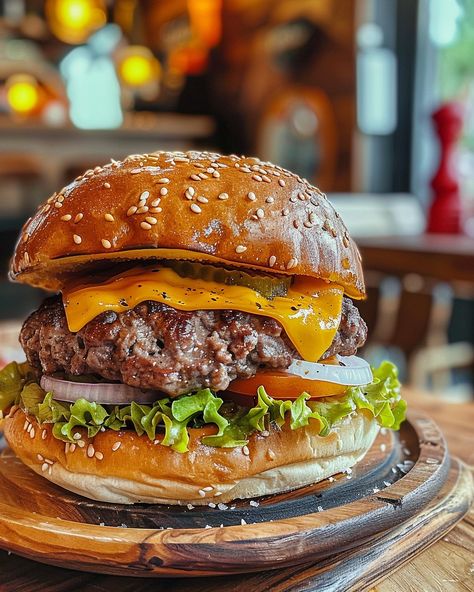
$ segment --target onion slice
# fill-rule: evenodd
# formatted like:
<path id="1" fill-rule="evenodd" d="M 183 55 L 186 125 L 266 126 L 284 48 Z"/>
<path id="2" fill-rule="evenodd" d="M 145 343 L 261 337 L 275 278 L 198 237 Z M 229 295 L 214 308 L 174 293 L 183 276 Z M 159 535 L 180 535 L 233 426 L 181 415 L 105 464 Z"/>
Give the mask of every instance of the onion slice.
<path id="1" fill-rule="evenodd" d="M 157 391 L 140 389 L 120 383 L 115 384 L 111 383 L 82 383 L 64 380 L 45 375 L 43 375 L 40 382 L 41 386 L 45 391 L 52 392 L 55 399 L 62 401 L 73 402 L 81 398 L 102 404 L 128 404 L 134 401 L 138 403 L 152 403 L 161 397 Z"/>
<path id="2" fill-rule="evenodd" d="M 371 383 L 373 379 L 372 371 L 369 364 L 361 358 L 354 356 L 343 357 L 337 356 L 340 365 L 307 362 L 303 360 L 294 360 L 288 368 L 282 372 L 295 375 L 308 380 L 322 381 L 349 386 L 356 386 L 365 385 Z"/>

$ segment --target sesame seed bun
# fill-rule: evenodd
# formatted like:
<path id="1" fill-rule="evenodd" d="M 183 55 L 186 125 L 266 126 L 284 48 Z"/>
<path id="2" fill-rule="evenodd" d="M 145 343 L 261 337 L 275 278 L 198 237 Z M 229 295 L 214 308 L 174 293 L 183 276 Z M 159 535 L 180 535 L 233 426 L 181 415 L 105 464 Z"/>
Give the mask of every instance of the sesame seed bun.
<path id="1" fill-rule="evenodd" d="M 284 492 L 317 482 L 351 467 L 363 458 L 371 446 L 379 430 L 376 419 L 361 411 L 336 425 L 328 436 L 318 437 L 319 425 L 316 420 L 306 427 L 292 431 L 286 424 L 282 429 L 270 428 L 268 435 L 252 434 L 247 447 L 241 448 L 216 448 L 205 446 L 199 442 L 204 430 L 190 430 L 189 453 L 177 453 L 168 447 L 155 444 L 145 436 L 139 436 L 132 430 L 99 432 L 93 439 L 88 439 L 84 431 L 78 428 L 81 438 L 73 447 L 53 437 L 50 424 L 39 425 L 35 419 L 18 408 L 5 421 L 5 436 L 10 446 L 19 458 L 34 471 L 64 488 L 89 498 L 107 502 L 127 504 L 143 502 L 154 503 L 203 505 L 212 502 L 224 502 Z"/>
<path id="2" fill-rule="evenodd" d="M 50 290 L 59 290 L 71 276 L 90 271 L 92 266 L 111 260 L 190 258 L 320 278 L 342 285 L 349 296 L 362 298 L 365 290 L 359 253 L 344 224 L 323 193 L 296 175 L 280 167 L 251 158 L 196 152 L 179 153 L 158 152 L 150 154 L 128 156 L 122 163 L 115 161 L 88 171 L 46 201 L 24 226 L 11 263 L 10 275 L 14 280 Z"/>

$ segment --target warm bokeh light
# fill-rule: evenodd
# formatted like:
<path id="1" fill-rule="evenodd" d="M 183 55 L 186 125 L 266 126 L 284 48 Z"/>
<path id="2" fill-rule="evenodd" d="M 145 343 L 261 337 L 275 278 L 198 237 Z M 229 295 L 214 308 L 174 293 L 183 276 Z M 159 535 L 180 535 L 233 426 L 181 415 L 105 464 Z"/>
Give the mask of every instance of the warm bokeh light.
<path id="1" fill-rule="evenodd" d="M 139 46 L 129 46 L 122 51 L 119 59 L 118 70 L 120 77 L 125 84 L 132 87 L 142 87 L 155 82 L 159 79 L 161 70 L 159 62 L 148 48 Z"/>
<path id="2" fill-rule="evenodd" d="M 8 103 L 12 111 L 21 114 L 27 114 L 33 111 L 38 106 L 40 97 L 37 82 L 33 77 L 26 75 L 14 75 L 8 79 L 6 84 L 7 92 L 7 97 Z"/>
<path id="3" fill-rule="evenodd" d="M 105 4 L 103 0 L 47 0 L 46 7 L 46 13 L 50 27 L 56 37 L 66 42 L 75 44 L 84 42 L 92 32 L 103 26 L 106 22 L 106 15 Z"/>
<path id="4" fill-rule="evenodd" d="M 207 47 L 214 47 L 219 42 L 221 35 L 221 30 L 222 26 L 221 22 L 222 0 L 187 0 L 187 5 L 190 18 L 191 26 L 194 35 L 201 43 Z"/>

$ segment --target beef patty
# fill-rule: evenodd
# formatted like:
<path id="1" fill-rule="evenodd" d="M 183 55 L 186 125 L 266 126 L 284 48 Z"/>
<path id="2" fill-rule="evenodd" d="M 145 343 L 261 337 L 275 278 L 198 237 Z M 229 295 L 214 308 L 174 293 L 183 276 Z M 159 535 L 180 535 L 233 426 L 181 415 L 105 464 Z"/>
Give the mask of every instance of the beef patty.
<path id="1" fill-rule="evenodd" d="M 135 387 L 155 389 L 174 396 L 207 387 L 217 390 L 225 390 L 233 379 L 253 377 L 258 368 L 286 369 L 294 358 L 299 357 L 280 324 L 271 318 L 235 311 L 179 311 L 161 303 L 146 301 L 123 313 L 107 312 L 100 314 L 76 333 L 69 332 L 61 297 L 48 298 L 24 323 L 20 336 L 20 341 L 30 364 L 40 371 L 49 374 L 62 371 L 72 375 L 95 374 L 109 380 L 122 382 Z M 328 357 L 335 354 L 350 355 L 365 343 L 367 328 L 350 299 L 344 298 L 341 323 L 332 344 L 323 357 Z"/>

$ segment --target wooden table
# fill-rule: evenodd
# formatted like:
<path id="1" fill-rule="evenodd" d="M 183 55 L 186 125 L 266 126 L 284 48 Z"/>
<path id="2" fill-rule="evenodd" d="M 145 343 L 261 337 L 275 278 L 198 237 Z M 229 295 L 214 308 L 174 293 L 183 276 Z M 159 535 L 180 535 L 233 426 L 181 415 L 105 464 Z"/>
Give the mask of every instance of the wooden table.
<path id="1" fill-rule="evenodd" d="M 474 509 L 446 536 L 392 574 L 374 588 L 371 592 L 454 592 L 474 590 Z M 145 580 L 81 573 L 41 565 L 0 551 L 0 592 L 74 592 L 78 591 L 109 592 L 167 592 L 172 589 L 169 580 Z M 452 454 L 457 456 L 474 468 L 474 448 L 472 440 L 474 420 L 474 404 L 451 404 L 407 389 L 405 393 L 411 408 L 429 414 L 442 427 Z M 188 592 L 204 592 L 206 588 L 205 579 L 189 581 Z M 265 591 L 263 586 L 258 592 Z"/>
<path id="2" fill-rule="evenodd" d="M 417 273 L 440 281 L 467 283 L 474 286 L 474 239 L 465 236 L 443 235 L 422 235 L 412 236 L 358 237 L 357 242 L 362 254 L 365 269 L 402 276 L 412 273 Z"/>

